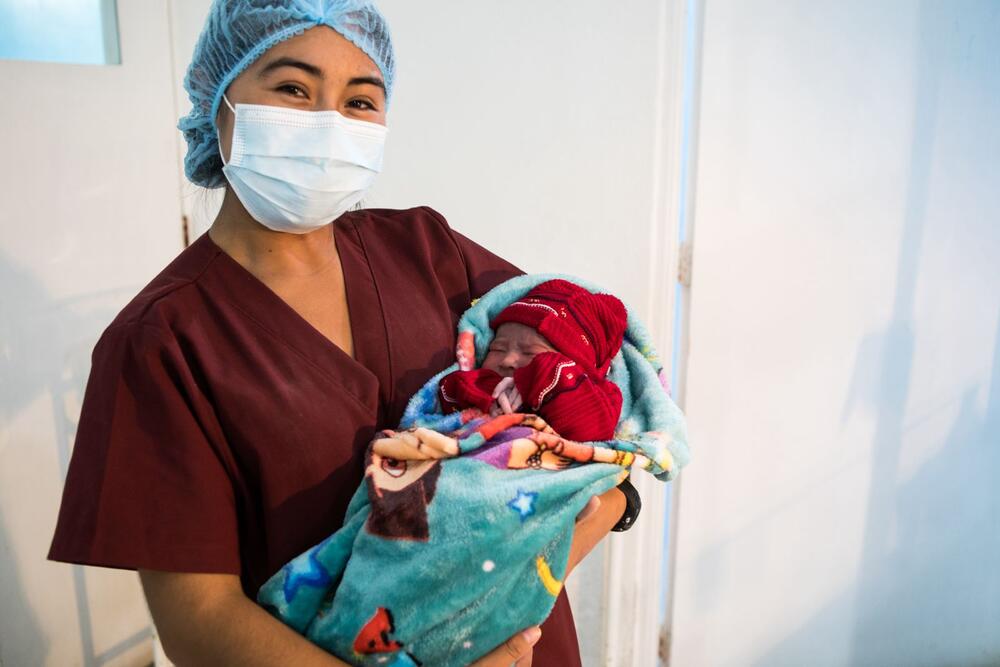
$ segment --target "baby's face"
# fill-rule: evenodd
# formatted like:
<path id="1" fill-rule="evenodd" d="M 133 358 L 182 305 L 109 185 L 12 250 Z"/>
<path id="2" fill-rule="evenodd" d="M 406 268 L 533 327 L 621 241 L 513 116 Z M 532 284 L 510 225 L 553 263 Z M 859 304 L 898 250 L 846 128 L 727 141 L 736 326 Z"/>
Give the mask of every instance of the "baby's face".
<path id="1" fill-rule="evenodd" d="M 520 323 L 508 322 L 499 326 L 481 368 L 491 369 L 504 377 L 511 377 L 516 369 L 525 366 L 531 362 L 535 355 L 548 351 L 556 351 L 546 338 L 533 329 Z"/>

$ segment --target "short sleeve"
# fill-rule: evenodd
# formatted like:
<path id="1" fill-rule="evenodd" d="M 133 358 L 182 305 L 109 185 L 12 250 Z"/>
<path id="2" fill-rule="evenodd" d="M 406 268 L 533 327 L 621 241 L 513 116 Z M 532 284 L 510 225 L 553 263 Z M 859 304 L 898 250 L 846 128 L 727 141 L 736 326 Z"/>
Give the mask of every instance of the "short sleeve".
<path id="1" fill-rule="evenodd" d="M 237 519 L 233 487 L 221 435 L 210 404 L 201 393 L 179 345 L 171 332 L 155 324 L 129 323 L 111 326 L 95 347 L 95 351 L 49 559 L 102 566 L 184 572 L 240 573 Z"/>
<path id="2" fill-rule="evenodd" d="M 497 285 L 511 278 L 524 274 L 524 271 L 451 228 L 440 214 L 431 209 L 427 209 L 448 232 L 456 244 L 462 257 L 466 270 L 470 293 L 473 298 L 478 298 Z"/>

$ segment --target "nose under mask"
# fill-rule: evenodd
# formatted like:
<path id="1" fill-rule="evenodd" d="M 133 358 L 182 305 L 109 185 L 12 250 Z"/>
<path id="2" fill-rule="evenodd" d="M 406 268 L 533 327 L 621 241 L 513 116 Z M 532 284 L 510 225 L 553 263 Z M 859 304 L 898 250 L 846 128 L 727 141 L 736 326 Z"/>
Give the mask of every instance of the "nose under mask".
<path id="1" fill-rule="evenodd" d="M 272 230 L 291 233 L 307 233 L 330 223 L 359 202 L 370 188 L 381 169 L 387 128 L 379 124 L 347 118 L 336 111 L 306 111 L 269 106 L 237 103 L 234 108 L 224 94 L 223 99 L 233 112 L 235 119 L 229 161 L 223 156 L 223 173 L 246 210 L 256 221 Z"/>

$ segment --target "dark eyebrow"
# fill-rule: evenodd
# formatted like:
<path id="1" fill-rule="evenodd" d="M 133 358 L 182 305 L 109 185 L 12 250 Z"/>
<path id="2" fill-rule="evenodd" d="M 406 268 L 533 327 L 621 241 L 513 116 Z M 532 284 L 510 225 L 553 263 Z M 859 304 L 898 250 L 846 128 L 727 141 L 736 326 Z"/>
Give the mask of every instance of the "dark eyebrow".
<path id="1" fill-rule="evenodd" d="M 274 60 L 262 68 L 257 77 L 261 78 L 276 69 L 283 67 L 292 67 L 297 68 L 315 77 L 320 79 L 324 78 L 324 73 L 319 67 L 290 57 L 282 57 Z"/>
<path id="2" fill-rule="evenodd" d="M 366 76 L 362 77 L 356 77 L 351 79 L 348 84 L 350 86 L 367 84 L 374 85 L 382 89 L 384 94 L 386 92 L 386 88 L 384 82 L 381 78 L 373 76 Z"/>

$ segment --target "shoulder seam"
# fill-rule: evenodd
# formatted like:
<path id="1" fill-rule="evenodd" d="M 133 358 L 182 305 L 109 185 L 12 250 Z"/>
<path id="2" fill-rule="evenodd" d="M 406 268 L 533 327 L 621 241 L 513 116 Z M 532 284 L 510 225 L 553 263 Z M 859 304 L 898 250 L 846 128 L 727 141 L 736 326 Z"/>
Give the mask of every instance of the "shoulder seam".
<path id="1" fill-rule="evenodd" d="M 455 237 L 452 229 L 443 216 L 437 211 L 427 206 L 418 207 L 427 212 L 431 217 L 445 233 L 451 242 L 461 259 L 467 278 L 467 283 L 471 284 L 468 274 L 468 262 L 460 245 Z"/>
<path id="2" fill-rule="evenodd" d="M 106 330 L 107 331 L 131 324 L 138 323 L 159 328 L 163 331 L 170 331 L 151 322 L 143 320 L 151 308 L 162 300 L 181 290 L 194 285 L 218 258 L 218 251 L 205 264 L 196 275 L 179 283 L 171 287 L 164 293 L 157 296 L 144 305 L 139 312 L 132 317 L 124 321 L 116 323 L 112 323 Z"/>

